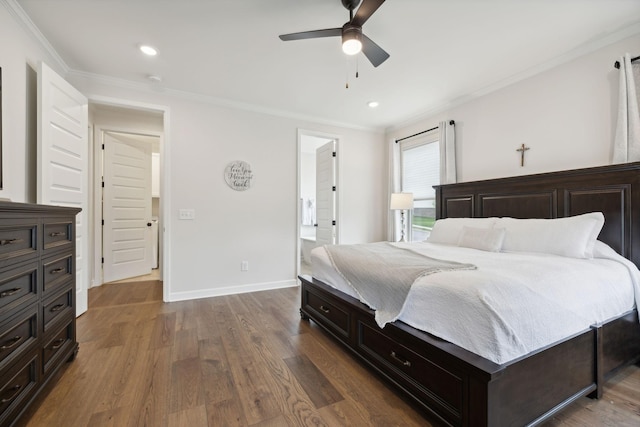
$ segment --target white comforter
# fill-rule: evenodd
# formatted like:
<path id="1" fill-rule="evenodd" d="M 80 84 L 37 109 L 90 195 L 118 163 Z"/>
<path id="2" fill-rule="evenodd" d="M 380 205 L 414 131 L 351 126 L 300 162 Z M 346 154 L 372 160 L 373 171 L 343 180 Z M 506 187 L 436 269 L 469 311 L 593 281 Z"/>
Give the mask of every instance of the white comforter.
<path id="1" fill-rule="evenodd" d="M 632 309 L 640 299 L 640 273 L 634 265 L 601 242 L 597 242 L 594 259 L 579 259 L 543 254 L 509 253 L 494 253 L 459 247 L 422 242 L 396 244 L 435 258 L 475 264 L 478 270 L 443 272 L 420 278 L 414 283 L 399 317 L 401 321 L 453 343 L 496 363 L 503 364 L 608 320 Z M 356 298 L 355 290 L 334 270 L 323 246 L 311 252 L 314 277 Z"/>

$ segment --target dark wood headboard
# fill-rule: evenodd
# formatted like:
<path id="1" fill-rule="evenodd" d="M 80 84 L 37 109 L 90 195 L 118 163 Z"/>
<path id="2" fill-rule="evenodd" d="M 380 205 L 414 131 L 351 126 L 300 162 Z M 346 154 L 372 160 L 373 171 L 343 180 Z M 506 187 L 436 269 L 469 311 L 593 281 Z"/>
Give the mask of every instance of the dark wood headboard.
<path id="1" fill-rule="evenodd" d="M 558 218 L 598 211 L 605 215 L 605 224 L 598 239 L 605 242 L 622 255 L 640 266 L 640 162 L 631 163 L 539 174 L 436 186 L 436 218 L 459 217 L 499 217 L 506 216 L 518 218 Z M 634 228 L 634 220 L 639 222 Z"/>

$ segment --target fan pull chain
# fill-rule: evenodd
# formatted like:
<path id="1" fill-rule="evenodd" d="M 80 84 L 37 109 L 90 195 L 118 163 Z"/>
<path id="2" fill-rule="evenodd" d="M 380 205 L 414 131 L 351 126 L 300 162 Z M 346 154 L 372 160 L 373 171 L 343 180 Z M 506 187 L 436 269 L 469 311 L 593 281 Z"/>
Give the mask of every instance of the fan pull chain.
<path id="1" fill-rule="evenodd" d="M 346 66 L 345 71 L 346 69 L 346 83 L 345 88 L 348 89 L 349 89 L 349 66 L 348 57 L 345 61 Z"/>
<path id="2" fill-rule="evenodd" d="M 356 55 L 356 71 L 355 75 L 356 79 L 359 78 L 359 59 L 360 55 Z"/>

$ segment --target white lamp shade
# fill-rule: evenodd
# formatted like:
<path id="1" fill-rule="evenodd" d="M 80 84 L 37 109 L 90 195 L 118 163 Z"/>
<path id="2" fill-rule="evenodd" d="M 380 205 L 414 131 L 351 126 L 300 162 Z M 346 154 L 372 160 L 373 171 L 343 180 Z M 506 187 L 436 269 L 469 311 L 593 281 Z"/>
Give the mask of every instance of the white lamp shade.
<path id="1" fill-rule="evenodd" d="M 413 197 L 413 193 L 391 193 L 390 208 L 392 210 L 405 210 L 412 209 L 414 202 Z"/>

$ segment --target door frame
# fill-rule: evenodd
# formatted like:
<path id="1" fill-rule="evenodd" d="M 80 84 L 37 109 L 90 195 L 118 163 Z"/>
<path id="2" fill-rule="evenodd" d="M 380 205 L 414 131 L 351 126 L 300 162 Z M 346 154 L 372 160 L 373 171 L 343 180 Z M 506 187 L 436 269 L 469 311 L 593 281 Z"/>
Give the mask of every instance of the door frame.
<path id="1" fill-rule="evenodd" d="M 341 239 L 341 212 L 340 208 L 341 204 L 341 176 L 340 172 L 341 168 L 340 141 L 342 137 L 339 135 L 326 132 L 297 128 L 297 168 L 296 191 L 295 205 L 296 213 L 296 221 L 295 225 L 296 229 L 295 274 L 296 281 L 300 273 L 301 265 L 301 237 L 300 233 L 301 217 L 300 201 L 301 191 L 301 175 L 302 171 L 301 164 L 302 142 L 303 136 L 316 137 L 335 141 L 335 149 L 336 155 L 335 172 L 336 192 L 335 196 L 336 236 L 336 244 L 340 243 Z"/>
<path id="2" fill-rule="evenodd" d="M 163 301 L 167 302 L 171 287 L 171 224 L 167 213 L 170 212 L 170 192 L 168 188 L 171 161 L 168 155 L 170 144 L 170 110 L 168 106 L 136 102 L 125 100 L 99 96 L 88 96 L 89 104 L 96 104 L 128 109 L 147 111 L 162 114 L 163 118 L 163 132 L 146 131 L 121 127 L 100 127 L 100 129 L 118 132 L 146 134 L 160 137 L 160 195 L 159 218 L 161 226 L 159 230 L 159 268 L 160 278 L 163 282 Z M 90 250 L 94 264 L 92 271 L 91 286 L 102 286 L 101 257 L 102 243 L 101 186 L 100 161 L 101 142 L 94 136 L 98 134 L 93 128 L 93 142 L 90 146 L 90 158 L 92 162 L 90 166 L 90 178 L 92 182 L 92 199 L 90 203 L 93 213 L 93 245 Z"/>

